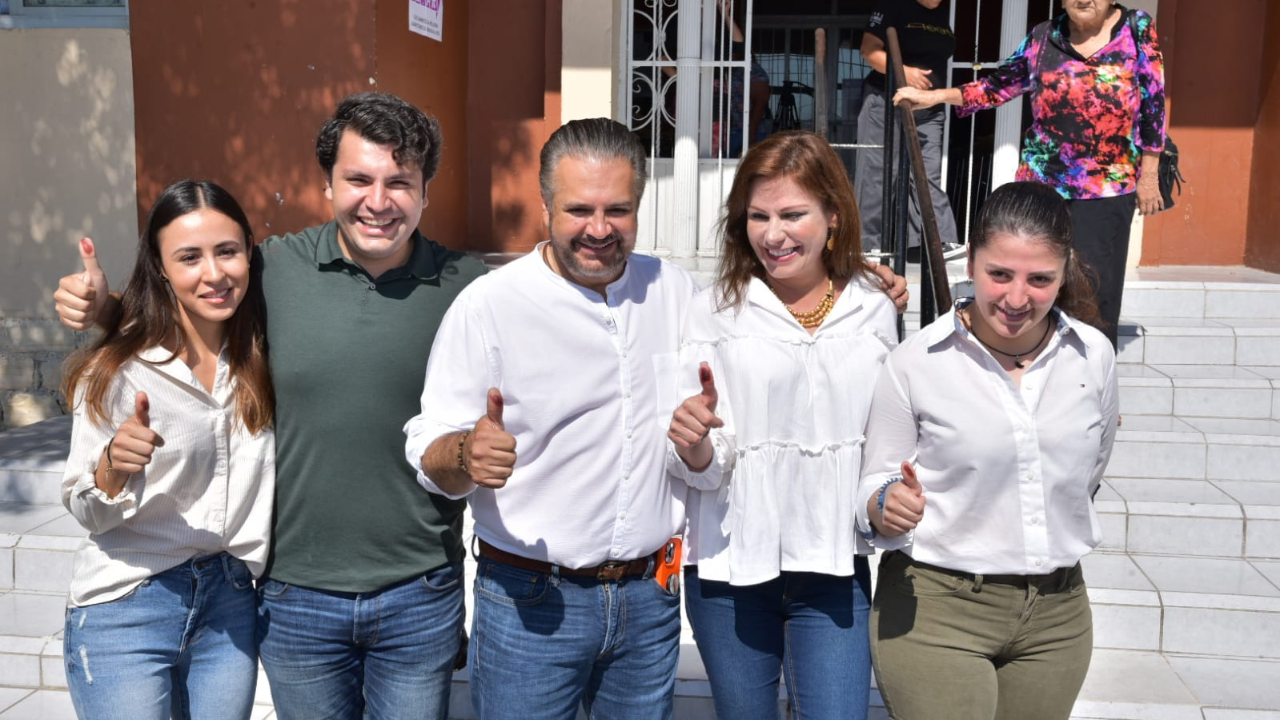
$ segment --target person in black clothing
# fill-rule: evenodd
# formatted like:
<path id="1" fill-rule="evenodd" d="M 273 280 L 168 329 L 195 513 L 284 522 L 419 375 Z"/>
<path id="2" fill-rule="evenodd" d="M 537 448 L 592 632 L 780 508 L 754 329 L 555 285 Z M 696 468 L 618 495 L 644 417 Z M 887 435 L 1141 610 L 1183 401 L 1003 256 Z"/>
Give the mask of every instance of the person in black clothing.
<path id="1" fill-rule="evenodd" d="M 884 131 L 885 75 L 888 70 L 887 27 L 896 28 L 901 49 L 907 85 L 923 90 L 947 85 L 947 61 L 954 52 L 955 40 L 943 0 L 880 0 L 862 40 L 861 54 L 873 70 L 863 81 L 864 99 L 858 120 L 858 143 L 882 143 Z M 955 221 L 947 195 L 940 185 L 944 108 L 916 111 L 915 118 L 941 240 L 944 244 L 958 242 Z M 883 155 L 881 150 L 862 150 L 857 153 L 856 174 L 857 197 L 861 216 L 863 249 L 870 252 L 883 250 Z M 919 248 L 922 236 L 920 213 L 913 192 L 911 198 L 909 248 Z"/>

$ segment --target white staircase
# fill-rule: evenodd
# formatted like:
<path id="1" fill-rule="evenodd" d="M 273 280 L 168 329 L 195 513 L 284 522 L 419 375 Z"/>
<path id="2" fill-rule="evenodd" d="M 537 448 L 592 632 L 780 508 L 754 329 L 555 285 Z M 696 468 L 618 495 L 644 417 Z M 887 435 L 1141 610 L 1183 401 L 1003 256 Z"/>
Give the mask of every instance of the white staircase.
<path id="1" fill-rule="evenodd" d="M 1090 673 L 1072 717 L 1076 720 L 1280 720 L 1280 277 L 1240 268 L 1169 268 L 1138 271 L 1126 287 L 1120 354 L 1121 408 L 1124 418 L 1109 472 L 1097 501 L 1107 540 L 1084 562 L 1095 622 L 1095 651 Z M 69 417 L 0 433 L 0 720 L 73 718 L 63 673 L 61 631 L 72 554 L 85 534 L 59 504 L 58 487 L 69 435 Z M 708 684 L 686 624 L 676 699 L 677 719 L 714 719 Z M 452 715 L 459 719 L 472 717 L 464 671 L 456 678 Z M 261 677 L 255 719 L 273 715 L 266 680 Z M 872 719 L 886 717 L 873 691 Z"/>

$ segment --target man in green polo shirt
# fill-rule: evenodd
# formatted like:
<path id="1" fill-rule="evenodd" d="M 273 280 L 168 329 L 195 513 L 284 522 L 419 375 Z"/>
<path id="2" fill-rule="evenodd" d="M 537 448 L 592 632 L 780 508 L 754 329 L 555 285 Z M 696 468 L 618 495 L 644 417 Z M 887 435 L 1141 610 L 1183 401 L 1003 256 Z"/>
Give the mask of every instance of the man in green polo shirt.
<path id="1" fill-rule="evenodd" d="M 456 294 L 484 270 L 482 264 L 425 239 L 417 229 L 440 158 L 441 138 L 437 121 L 395 96 L 367 92 L 346 98 L 319 132 L 316 148 L 336 220 L 298 233 L 268 238 L 257 249 L 267 316 L 271 368 L 276 395 L 276 502 L 271 559 L 260 585 L 259 651 L 270 682 L 277 716 L 283 720 L 446 717 L 453 661 L 458 651 L 464 615 L 461 526 L 464 503 L 421 491 L 412 469 L 402 461 L 404 423 L 420 411 L 415 393 L 441 318 Z M 119 320 L 93 253 L 85 258 L 85 272 L 63 278 L 55 297 L 60 318 L 76 330 Z"/>

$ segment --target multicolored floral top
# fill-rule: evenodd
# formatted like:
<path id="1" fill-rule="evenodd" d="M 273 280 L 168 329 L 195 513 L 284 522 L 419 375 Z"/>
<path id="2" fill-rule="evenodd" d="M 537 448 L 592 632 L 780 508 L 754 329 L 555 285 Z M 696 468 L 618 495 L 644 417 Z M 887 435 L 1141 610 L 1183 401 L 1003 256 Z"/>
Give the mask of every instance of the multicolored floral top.
<path id="1" fill-rule="evenodd" d="M 1033 122 L 1026 134 L 1016 180 L 1035 180 L 1054 186 L 1066 199 L 1093 199 L 1135 193 L 1141 152 L 1163 150 L 1165 139 L 1165 113 L 1163 64 L 1153 20 L 1146 12 L 1136 11 L 1137 38 L 1133 37 L 1125 8 L 1119 5 L 1122 19 L 1113 26 L 1111 40 L 1090 58 L 1084 58 L 1070 45 L 1067 15 L 1037 25 L 1016 51 L 989 76 L 961 86 L 963 101 L 956 114 L 961 117 L 999 105 L 1029 91 Z"/>

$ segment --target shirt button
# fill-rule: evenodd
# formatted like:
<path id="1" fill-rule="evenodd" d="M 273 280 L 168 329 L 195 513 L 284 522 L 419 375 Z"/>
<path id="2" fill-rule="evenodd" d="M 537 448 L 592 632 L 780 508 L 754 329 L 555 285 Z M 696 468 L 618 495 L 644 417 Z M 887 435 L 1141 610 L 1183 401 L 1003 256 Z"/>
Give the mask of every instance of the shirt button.
<path id="1" fill-rule="evenodd" d="M 1030 520 L 1031 524 L 1033 525 L 1037 525 L 1039 521 L 1039 520 L 1038 516 L 1033 516 Z"/>
<path id="2" fill-rule="evenodd" d="M 621 520 L 625 520 L 626 518 L 626 512 L 624 511 L 619 514 L 619 519 Z"/>
<path id="3" fill-rule="evenodd" d="M 631 439 L 633 437 L 633 433 L 632 431 L 628 431 L 626 435 L 627 439 Z"/>
<path id="4" fill-rule="evenodd" d="M 368 286 L 368 289 L 372 291 L 372 290 L 376 290 L 376 286 L 377 287 L 375 283 L 371 282 Z"/>
<path id="5" fill-rule="evenodd" d="M 1038 559 L 1034 561 L 1034 565 L 1037 567 L 1041 567 L 1043 563 L 1042 562 L 1042 561 Z"/>

